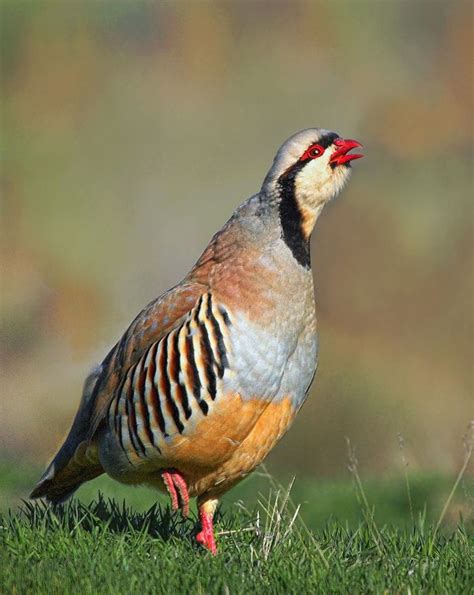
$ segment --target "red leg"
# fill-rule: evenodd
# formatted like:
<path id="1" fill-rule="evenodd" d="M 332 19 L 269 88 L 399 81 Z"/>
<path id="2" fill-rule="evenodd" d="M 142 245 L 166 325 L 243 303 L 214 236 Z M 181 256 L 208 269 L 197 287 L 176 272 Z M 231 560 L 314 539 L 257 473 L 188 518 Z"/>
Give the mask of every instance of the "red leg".
<path id="1" fill-rule="evenodd" d="M 197 534 L 196 538 L 198 542 L 212 553 L 212 555 L 217 555 L 217 549 L 215 541 L 213 523 L 213 518 L 215 510 L 217 506 L 217 500 L 207 500 L 198 504 L 201 524 L 201 531 Z"/>
<path id="2" fill-rule="evenodd" d="M 189 496 L 186 483 L 182 475 L 177 470 L 167 470 L 162 473 L 162 479 L 170 496 L 172 508 L 174 510 L 181 508 L 182 513 L 185 518 L 189 515 Z"/>
<path id="3" fill-rule="evenodd" d="M 167 471 L 162 473 L 162 478 L 171 500 L 171 505 L 173 510 L 178 510 L 178 497 L 171 473 Z"/>
<path id="4" fill-rule="evenodd" d="M 188 492 L 187 485 L 183 477 L 177 472 L 173 472 L 173 478 L 174 484 L 178 491 L 181 504 L 181 511 L 184 517 L 187 518 L 189 511 L 189 496 Z"/>

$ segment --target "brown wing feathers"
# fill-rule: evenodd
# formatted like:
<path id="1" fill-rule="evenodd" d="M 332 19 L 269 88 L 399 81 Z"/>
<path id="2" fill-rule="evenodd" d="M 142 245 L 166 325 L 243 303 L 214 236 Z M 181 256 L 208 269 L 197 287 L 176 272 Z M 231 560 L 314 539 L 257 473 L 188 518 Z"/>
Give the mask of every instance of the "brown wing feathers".
<path id="1" fill-rule="evenodd" d="M 147 352 L 153 343 L 158 342 L 174 328 L 180 325 L 182 321 L 192 309 L 201 295 L 208 289 L 203 283 L 185 282 L 169 291 L 147 306 L 132 323 L 116 347 L 108 367 L 102 377 L 102 386 L 98 391 L 89 428 L 91 438 L 105 417 L 118 385 L 121 381 L 129 368 L 139 361 L 143 354 Z"/>
<path id="2" fill-rule="evenodd" d="M 130 368 L 136 364 L 153 343 L 157 342 L 179 323 L 195 305 L 198 299 L 207 288 L 205 284 L 191 279 L 170 290 L 146 307 L 134 320 L 122 338 L 111 350 L 101 365 L 86 380 L 80 406 L 66 440 L 32 492 L 31 497 L 46 497 L 53 502 L 59 502 L 65 499 L 82 483 L 102 473 L 103 469 L 98 461 L 92 463 L 80 454 L 85 450 L 84 446 L 93 444 L 95 434 L 103 422 L 114 398 L 123 388 Z M 119 417 L 116 421 L 115 431 L 120 441 L 124 439 L 124 428 Z"/>
<path id="3" fill-rule="evenodd" d="M 226 328 L 231 325 L 228 313 L 211 299 L 208 283 L 220 249 L 216 236 L 187 279 L 147 306 L 134 320 L 122 338 L 108 355 L 94 376 L 94 382 L 83 399 L 68 437 L 33 492 L 32 497 L 46 497 L 57 502 L 66 498 L 83 482 L 104 472 L 97 458 L 93 465 L 88 458 L 77 454 L 94 445 L 96 434 L 106 421 L 125 452 L 130 452 L 139 457 L 145 457 L 150 447 L 159 453 L 162 441 L 174 434 L 182 434 L 192 415 L 207 415 L 217 394 L 216 384 L 228 366 L 228 357 L 225 342 Z"/>

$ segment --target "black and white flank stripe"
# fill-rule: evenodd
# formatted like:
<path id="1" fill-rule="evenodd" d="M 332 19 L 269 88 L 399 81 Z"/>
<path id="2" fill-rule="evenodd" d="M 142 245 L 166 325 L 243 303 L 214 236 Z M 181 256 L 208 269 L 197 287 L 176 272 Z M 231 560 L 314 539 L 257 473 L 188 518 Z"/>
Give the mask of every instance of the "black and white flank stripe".
<path id="1" fill-rule="evenodd" d="M 220 382 L 229 366 L 228 333 L 231 323 L 228 313 L 222 306 L 213 303 L 211 294 L 203 294 L 196 305 L 181 325 L 157 342 L 153 343 L 138 361 L 128 369 L 110 404 L 108 418 L 109 427 L 113 430 L 121 447 L 126 454 L 131 452 L 140 457 L 148 457 L 153 452 L 160 452 L 165 440 L 175 435 L 185 433 L 189 423 L 208 415 L 219 394 Z"/>

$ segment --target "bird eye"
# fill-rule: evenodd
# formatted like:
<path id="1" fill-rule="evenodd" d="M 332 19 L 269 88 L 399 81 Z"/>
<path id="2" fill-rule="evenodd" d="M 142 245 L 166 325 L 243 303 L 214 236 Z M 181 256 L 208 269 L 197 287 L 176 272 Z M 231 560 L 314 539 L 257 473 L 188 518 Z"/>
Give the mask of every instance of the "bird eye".
<path id="1" fill-rule="evenodd" d="M 324 149 L 321 145 L 315 144 L 317 145 L 313 145 L 306 150 L 301 159 L 304 160 L 313 159 L 317 158 L 323 154 L 324 153 Z"/>

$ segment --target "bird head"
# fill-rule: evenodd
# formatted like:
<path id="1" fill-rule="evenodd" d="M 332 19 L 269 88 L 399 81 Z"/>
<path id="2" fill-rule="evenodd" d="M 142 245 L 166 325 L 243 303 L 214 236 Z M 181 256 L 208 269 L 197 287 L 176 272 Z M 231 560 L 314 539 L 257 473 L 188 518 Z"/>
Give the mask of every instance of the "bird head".
<path id="1" fill-rule="evenodd" d="M 351 149 L 362 146 L 358 141 L 345 139 L 338 134 L 324 129 L 314 128 L 300 131 L 288 139 L 278 151 L 262 186 L 262 192 L 271 202 L 279 206 L 280 217 L 285 239 L 288 244 L 295 244 L 295 242 L 308 242 L 316 221 L 324 205 L 339 193 L 349 178 L 351 171 L 351 161 L 361 158 L 364 155 L 351 153 Z"/>
<path id="2" fill-rule="evenodd" d="M 364 155 L 349 153 L 352 149 L 363 146 L 357 141 L 342 138 L 339 134 L 323 129 L 314 128 L 301 131 L 292 136 L 281 146 L 276 155 L 272 166 L 265 179 L 263 186 L 264 191 L 274 196 L 291 190 L 300 208 L 314 208 L 329 201 L 338 194 L 350 176 L 352 161 L 360 158 Z"/>

